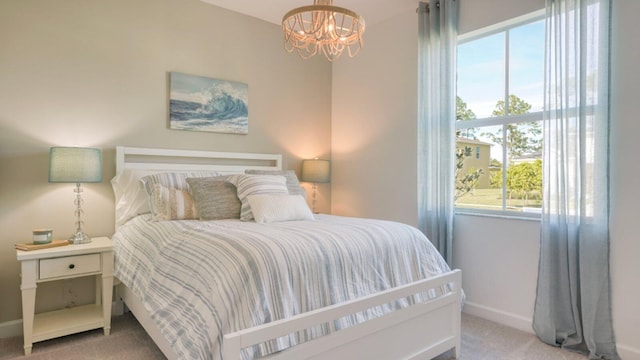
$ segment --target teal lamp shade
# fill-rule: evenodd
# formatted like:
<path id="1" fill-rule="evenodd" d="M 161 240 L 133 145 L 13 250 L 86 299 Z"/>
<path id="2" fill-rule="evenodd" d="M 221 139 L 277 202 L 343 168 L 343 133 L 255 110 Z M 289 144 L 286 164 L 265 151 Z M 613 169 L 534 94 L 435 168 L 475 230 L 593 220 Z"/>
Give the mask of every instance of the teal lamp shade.
<path id="1" fill-rule="evenodd" d="M 326 183 L 330 182 L 330 160 L 314 159 L 307 159 L 302 162 L 301 180 L 304 182 L 317 183 Z"/>
<path id="2" fill-rule="evenodd" d="M 75 213 L 76 217 L 76 233 L 71 236 L 69 240 L 74 244 L 85 244 L 91 242 L 91 238 L 83 231 L 82 210 L 83 199 L 82 198 L 82 183 L 96 183 L 102 181 L 102 161 L 100 149 L 92 148 L 66 147 L 50 147 L 49 182 L 54 183 L 76 183 L 75 191 L 76 195 L 75 203 L 76 207 Z"/>
<path id="3" fill-rule="evenodd" d="M 312 210 L 315 214 L 316 212 L 317 183 L 326 183 L 330 182 L 330 160 L 314 159 L 307 159 L 302 161 L 301 181 L 305 182 L 309 182 L 313 184 Z"/>
<path id="4" fill-rule="evenodd" d="M 102 159 L 100 149 L 92 148 L 68 147 L 52 147 L 50 151 L 49 178 L 49 182 L 56 183 L 94 183 L 102 181 Z"/>

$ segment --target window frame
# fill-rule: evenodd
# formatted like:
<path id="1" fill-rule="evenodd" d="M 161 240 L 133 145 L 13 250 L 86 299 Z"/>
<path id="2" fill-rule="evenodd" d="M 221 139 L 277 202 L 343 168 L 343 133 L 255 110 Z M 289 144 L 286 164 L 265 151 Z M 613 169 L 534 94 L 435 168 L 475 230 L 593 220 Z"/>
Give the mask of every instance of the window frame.
<path id="1" fill-rule="evenodd" d="M 542 20 L 545 16 L 545 8 L 499 23 L 463 34 L 458 36 L 458 45 L 505 32 L 504 76 L 505 74 L 504 95 L 505 109 L 509 108 L 510 83 L 509 70 L 510 55 L 509 46 L 509 30 Z M 507 148 L 502 145 L 502 157 L 501 161 L 503 165 L 502 178 L 502 210 L 496 210 L 477 208 L 465 208 L 454 205 L 455 214 L 473 215 L 526 220 L 540 220 L 542 213 L 534 212 L 519 212 L 506 210 L 507 194 L 506 180 L 507 172 L 505 166 L 507 162 Z M 468 129 L 492 126 L 502 126 L 503 133 L 502 138 L 506 139 L 506 129 L 503 125 L 537 122 L 543 122 L 543 110 L 524 114 L 489 117 L 485 118 L 460 121 L 455 120 L 455 130 L 460 131 Z"/>

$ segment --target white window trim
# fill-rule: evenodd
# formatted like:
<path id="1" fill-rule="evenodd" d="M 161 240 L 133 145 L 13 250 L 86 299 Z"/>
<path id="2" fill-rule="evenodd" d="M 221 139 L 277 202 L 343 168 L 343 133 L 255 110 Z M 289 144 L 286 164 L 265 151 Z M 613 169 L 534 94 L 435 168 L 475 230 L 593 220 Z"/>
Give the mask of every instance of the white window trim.
<path id="1" fill-rule="evenodd" d="M 455 215 L 463 215 L 485 217 L 526 220 L 539 221 L 541 220 L 541 213 L 533 212 L 520 212 L 500 210 L 480 209 L 464 208 L 460 208 L 456 207 L 454 211 Z"/>
<path id="2" fill-rule="evenodd" d="M 512 28 L 529 24 L 544 19 L 545 13 L 545 8 L 540 10 L 527 14 L 499 23 L 463 34 L 458 36 L 458 44 L 461 44 L 506 31 Z M 462 130 L 472 128 L 492 126 L 498 126 L 516 123 L 526 123 L 539 121 L 543 121 L 543 110 L 525 114 L 484 118 L 478 119 L 459 121 L 455 121 L 455 130 Z M 505 204 L 505 200 L 503 200 L 502 209 L 498 210 L 454 207 L 455 214 L 477 216 L 492 217 L 514 219 L 539 221 L 541 218 L 541 213 L 535 212 L 520 212 L 504 210 Z M 508 83 L 505 85 L 506 101 L 508 102 L 509 96 L 509 88 Z M 506 76 L 508 76 L 509 68 L 508 61 L 505 67 Z M 502 187 L 503 199 L 506 195 L 506 188 Z M 508 41 L 507 43 L 506 55 L 508 53 Z M 509 103 L 506 103 L 504 108 L 507 108 Z M 503 176 L 506 176 L 506 172 L 503 172 Z M 502 153 L 506 152 L 505 148 Z"/>

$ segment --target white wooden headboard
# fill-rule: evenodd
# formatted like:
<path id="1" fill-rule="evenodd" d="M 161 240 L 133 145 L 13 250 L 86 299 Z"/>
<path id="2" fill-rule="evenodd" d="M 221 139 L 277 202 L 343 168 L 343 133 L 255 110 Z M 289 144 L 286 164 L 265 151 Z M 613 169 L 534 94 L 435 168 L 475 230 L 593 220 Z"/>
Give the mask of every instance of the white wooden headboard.
<path id="1" fill-rule="evenodd" d="M 145 170 L 146 172 L 177 171 L 216 171 L 222 174 L 242 173 L 248 169 L 273 170 L 282 170 L 282 155 L 276 154 L 236 153 L 204 151 L 146 148 L 116 146 L 116 175 L 127 169 Z"/>

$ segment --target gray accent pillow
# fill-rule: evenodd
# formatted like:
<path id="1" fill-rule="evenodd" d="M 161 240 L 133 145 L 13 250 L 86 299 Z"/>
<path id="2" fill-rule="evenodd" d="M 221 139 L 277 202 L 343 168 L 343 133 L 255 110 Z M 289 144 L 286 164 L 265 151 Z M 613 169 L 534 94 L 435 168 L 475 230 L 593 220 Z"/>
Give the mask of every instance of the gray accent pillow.
<path id="1" fill-rule="evenodd" d="M 188 183 L 199 214 L 200 220 L 240 219 L 240 215 L 241 203 L 237 195 L 236 186 L 227 181 L 228 176 L 219 176 L 215 177 L 209 177 L 189 178 L 185 179 Z"/>
<path id="2" fill-rule="evenodd" d="M 286 184 L 288 191 L 290 195 L 302 195 L 306 200 L 306 193 L 300 184 L 296 174 L 293 170 L 260 170 L 248 169 L 250 170 L 245 170 L 245 174 L 275 175 L 282 176 L 286 177 Z"/>

